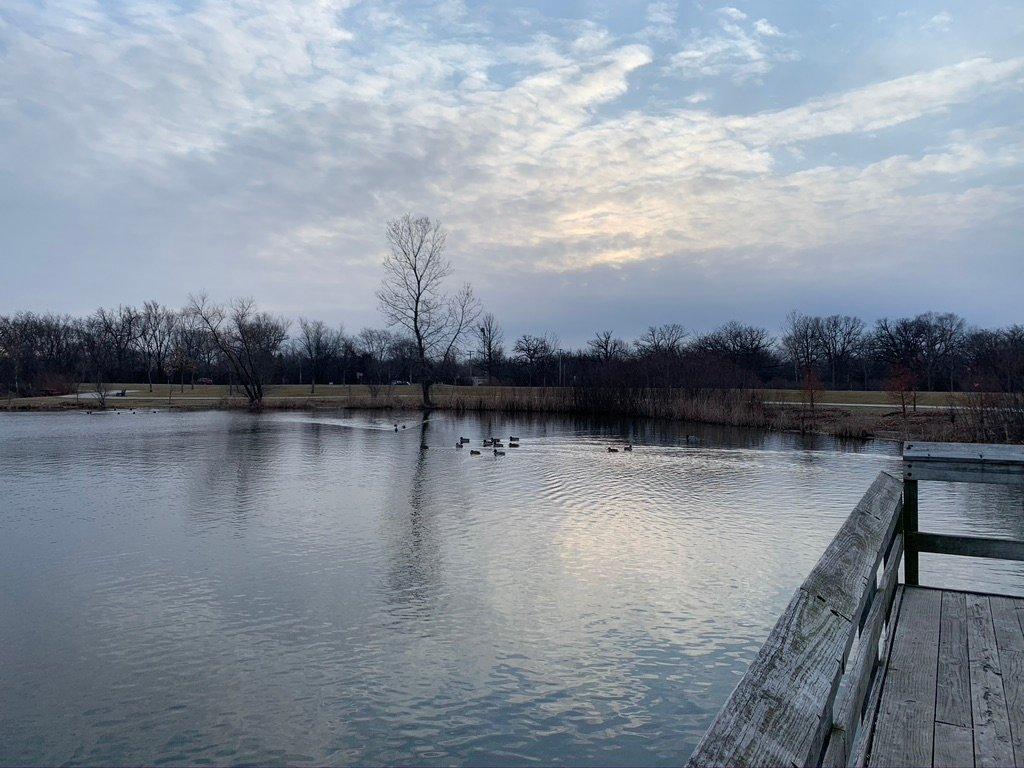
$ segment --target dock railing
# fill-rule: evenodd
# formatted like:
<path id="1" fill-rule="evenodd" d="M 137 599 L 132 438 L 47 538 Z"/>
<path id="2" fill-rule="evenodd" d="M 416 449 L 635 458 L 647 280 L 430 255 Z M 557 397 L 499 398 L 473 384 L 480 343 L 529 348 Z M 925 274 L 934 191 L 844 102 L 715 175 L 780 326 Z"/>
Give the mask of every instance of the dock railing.
<path id="1" fill-rule="evenodd" d="M 899 570 L 902 562 L 907 584 L 918 583 L 918 553 L 923 552 L 1024 560 L 1024 542 L 929 533 L 918 531 L 918 480 L 1024 484 L 1024 447 L 925 443 L 906 444 L 902 473 L 881 472 L 788 604 L 751 665 L 690 758 L 689 766 L 864 766 L 870 746 L 871 727 L 881 693 L 891 638 L 899 612 Z"/>

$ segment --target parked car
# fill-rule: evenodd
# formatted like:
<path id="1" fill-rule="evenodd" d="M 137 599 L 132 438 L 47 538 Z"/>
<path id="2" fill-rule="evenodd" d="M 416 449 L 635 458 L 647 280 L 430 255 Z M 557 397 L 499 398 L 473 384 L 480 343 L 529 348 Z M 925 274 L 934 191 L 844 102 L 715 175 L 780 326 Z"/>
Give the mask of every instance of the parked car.
<path id="1" fill-rule="evenodd" d="M 391 381 L 391 385 L 395 386 L 402 385 L 410 385 L 410 381 L 397 380 Z"/>
<path id="2" fill-rule="evenodd" d="M 210 378 L 200 378 L 196 380 L 196 384 L 205 385 L 211 385 L 215 382 Z"/>

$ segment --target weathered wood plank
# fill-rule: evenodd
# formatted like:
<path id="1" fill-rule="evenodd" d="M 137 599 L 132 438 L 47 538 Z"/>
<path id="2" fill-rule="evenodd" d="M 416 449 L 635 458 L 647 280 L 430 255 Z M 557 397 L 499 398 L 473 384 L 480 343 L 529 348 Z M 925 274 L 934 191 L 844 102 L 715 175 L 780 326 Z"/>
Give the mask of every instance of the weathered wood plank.
<path id="1" fill-rule="evenodd" d="M 949 555 L 1024 561 L 1024 542 L 1004 539 L 938 534 L 926 532 L 918 532 L 909 536 L 911 544 L 917 551 Z"/>
<path id="2" fill-rule="evenodd" d="M 1000 655 L 1005 651 L 1011 651 L 1024 652 L 1024 633 L 1018 612 L 1024 604 L 1022 599 L 1000 596 L 990 596 L 989 600 L 997 646 Z"/>
<path id="3" fill-rule="evenodd" d="M 875 724 L 895 636 L 895 628 L 898 623 L 905 586 L 899 585 L 896 590 L 885 632 L 885 641 L 879 669 L 873 680 L 864 711 L 864 727 L 858 730 L 854 743 L 852 754 L 847 764 L 857 768 L 863 768 L 867 764 L 873 741 Z"/>
<path id="4" fill-rule="evenodd" d="M 1007 709 L 1010 725 L 1011 739 L 1014 752 L 1015 764 L 1019 768 L 1024 768 L 1024 652 L 1016 651 L 1000 651 L 1000 662 Z"/>
<path id="5" fill-rule="evenodd" d="M 832 724 L 832 704 L 866 596 L 866 585 L 872 581 L 894 521 L 901 490 L 901 480 L 882 472 L 852 513 L 794 597 L 750 667 L 690 759 L 689 765 L 803 765 L 820 760 L 825 739 Z"/>
<path id="6" fill-rule="evenodd" d="M 970 685 L 968 661 L 968 645 L 966 623 L 966 601 L 964 593 L 952 592 L 943 592 L 941 596 L 941 612 L 939 650 L 937 674 L 936 721 L 950 725 L 970 728 L 972 723 L 970 699 Z"/>
<path id="7" fill-rule="evenodd" d="M 934 767 L 939 768 L 974 768 L 975 762 L 973 747 L 973 730 L 969 727 L 954 725 L 942 722 L 936 722 L 934 738 Z"/>
<path id="8" fill-rule="evenodd" d="M 933 442 L 904 442 L 902 454 L 905 459 L 928 460 L 947 460 L 971 462 L 1004 462 L 1024 464 L 1024 446 L 1016 445 Z"/>
<path id="9" fill-rule="evenodd" d="M 851 755 L 865 702 L 870 690 L 878 664 L 878 643 L 892 607 L 897 586 L 902 548 L 902 535 L 897 535 L 895 544 L 889 552 L 889 559 L 877 594 L 866 616 L 856 653 L 846 669 L 850 679 L 849 685 L 841 690 L 834 705 L 834 723 L 822 764 L 826 768 L 830 766 L 845 766 Z"/>
<path id="10" fill-rule="evenodd" d="M 941 593 L 937 591 L 908 587 L 904 591 L 902 604 L 876 722 L 869 764 L 881 766 L 932 766 L 941 602 Z"/>
<path id="11" fill-rule="evenodd" d="M 1012 765 L 1014 760 L 1008 713 L 1002 682 L 997 644 L 988 596 L 967 593 L 966 598 L 968 642 L 971 696 L 976 764 L 981 768 L 991 767 L 996 768 Z"/>
<path id="12" fill-rule="evenodd" d="M 1019 611 L 1024 607 L 1024 600 L 993 596 L 989 598 L 992 614 L 1004 690 L 1016 765 L 1024 767 L 1024 632 Z"/>
<path id="13" fill-rule="evenodd" d="M 933 481 L 1017 485 L 1024 484 L 1024 465 L 1005 463 L 972 463 L 942 460 L 904 460 L 903 475 L 905 479 L 924 481 Z"/>

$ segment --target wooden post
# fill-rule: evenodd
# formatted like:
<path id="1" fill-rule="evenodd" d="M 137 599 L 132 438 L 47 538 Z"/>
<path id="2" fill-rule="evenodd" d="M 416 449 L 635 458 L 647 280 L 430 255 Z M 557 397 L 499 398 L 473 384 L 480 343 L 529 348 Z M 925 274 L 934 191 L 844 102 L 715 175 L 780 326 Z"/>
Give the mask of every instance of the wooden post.
<path id="1" fill-rule="evenodd" d="M 905 583 L 909 585 L 919 585 L 919 555 L 915 535 L 918 531 L 918 480 L 905 478 L 903 488 L 903 506 L 902 510 L 903 530 Z"/>

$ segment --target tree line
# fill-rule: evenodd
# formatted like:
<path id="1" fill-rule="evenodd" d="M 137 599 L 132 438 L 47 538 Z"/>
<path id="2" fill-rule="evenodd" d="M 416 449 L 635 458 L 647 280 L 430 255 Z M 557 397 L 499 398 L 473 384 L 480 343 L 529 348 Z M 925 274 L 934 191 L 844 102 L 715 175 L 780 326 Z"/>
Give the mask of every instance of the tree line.
<path id="1" fill-rule="evenodd" d="M 847 389 L 954 390 L 1024 393 L 1024 325 L 976 329 L 956 313 L 925 313 L 914 316 L 876 319 L 871 325 L 856 316 L 789 314 L 778 333 L 734 319 L 707 333 L 692 333 L 679 323 L 650 326 L 635 339 L 623 339 L 611 330 L 598 330 L 583 347 L 565 348 L 553 332 L 529 333 L 507 340 L 499 318 L 482 310 L 469 285 L 447 289 L 452 266 L 445 256 L 446 233 L 436 221 L 406 215 L 388 222 L 386 237 L 389 248 L 378 298 L 385 326 L 351 333 L 313 318 L 289 319 L 259 310 L 252 298 L 220 304 L 203 295 L 190 297 L 184 308 L 169 308 L 156 302 L 99 309 L 86 317 L 26 312 L 0 316 L 0 386 L 8 397 L 65 394 L 87 386 L 102 398 L 110 382 L 174 383 L 183 389 L 203 383 L 231 384 L 258 409 L 268 384 L 305 384 L 312 395 L 322 383 L 382 385 L 399 381 L 420 384 L 427 407 L 433 383 L 587 387 L 680 388 L 790 387 Z"/>

